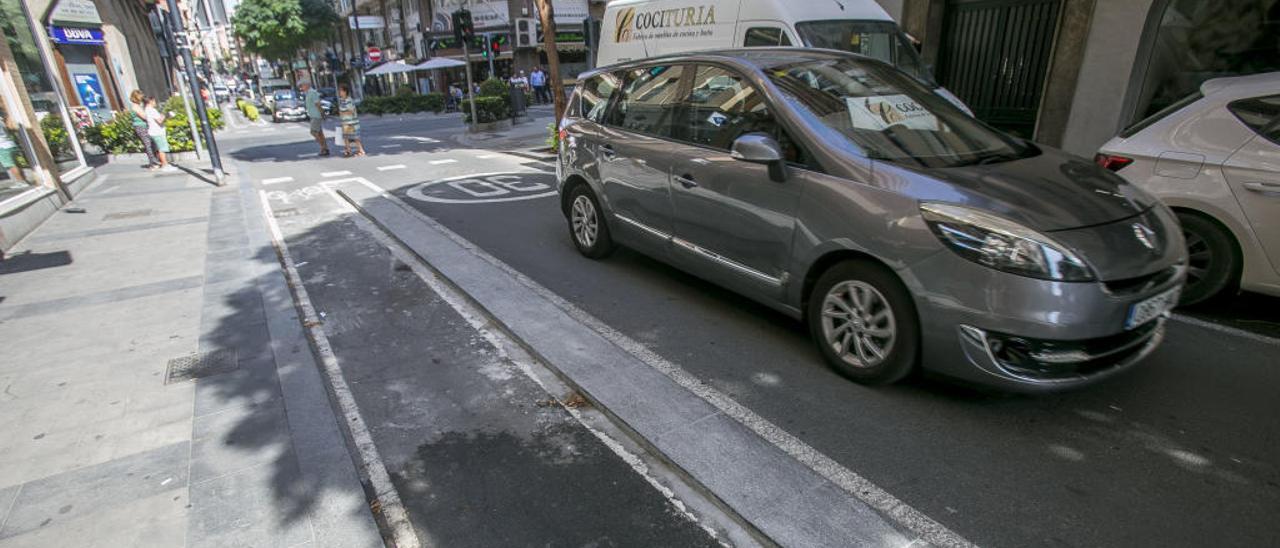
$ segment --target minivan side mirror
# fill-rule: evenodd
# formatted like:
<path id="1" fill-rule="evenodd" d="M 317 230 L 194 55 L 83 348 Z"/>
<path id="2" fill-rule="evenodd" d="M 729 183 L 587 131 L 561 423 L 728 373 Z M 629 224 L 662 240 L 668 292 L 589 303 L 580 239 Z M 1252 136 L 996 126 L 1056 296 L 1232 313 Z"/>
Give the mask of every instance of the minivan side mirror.
<path id="1" fill-rule="evenodd" d="M 779 143 L 773 137 L 760 133 L 751 133 L 738 137 L 731 146 L 731 157 L 742 161 L 768 165 L 771 180 L 778 182 L 785 181 L 786 177 L 784 157 Z"/>

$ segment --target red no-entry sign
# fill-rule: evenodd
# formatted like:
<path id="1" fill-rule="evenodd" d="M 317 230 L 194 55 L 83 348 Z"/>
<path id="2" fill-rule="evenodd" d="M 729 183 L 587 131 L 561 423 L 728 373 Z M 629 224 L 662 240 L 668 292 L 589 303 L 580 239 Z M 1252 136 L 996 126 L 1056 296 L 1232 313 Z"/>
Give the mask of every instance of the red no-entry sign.
<path id="1" fill-rule="evenodd" d="M 369 47 L 367 50 L 367 54 L 370 61 L 375 63 L 381 61 L 382 53 L 380 49 L 376 47 Z"/>

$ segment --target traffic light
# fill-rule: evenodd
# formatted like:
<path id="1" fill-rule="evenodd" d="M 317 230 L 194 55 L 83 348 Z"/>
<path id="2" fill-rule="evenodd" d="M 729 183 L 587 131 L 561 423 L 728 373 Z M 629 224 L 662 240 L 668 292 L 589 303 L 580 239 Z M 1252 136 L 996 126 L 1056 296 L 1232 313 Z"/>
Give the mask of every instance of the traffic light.
<path id="1" fill-rule="evenodd" d="M 455 37 L 459 42 L 470 41 L 475 37 L 475 32 L 471 12 L 465 9 L 461 9 L 452 13 L 452 23 Z"/>
<path id="2" fill-rule="evenodd" d="M 494 58 L 497 58 L 500 53 L 501 47 L 501 39 L 498 37 L 492 37 L 489 41 L 490 43 L 489 50 Z"/>
<path id="3" fill-rule="evenodd" d="M 490 50 L 490 40 L 485 36 L 481 36 L 472 42 L 474 46 L 477 45 L 483 59 L 489 59 L 491 55 Z"/>

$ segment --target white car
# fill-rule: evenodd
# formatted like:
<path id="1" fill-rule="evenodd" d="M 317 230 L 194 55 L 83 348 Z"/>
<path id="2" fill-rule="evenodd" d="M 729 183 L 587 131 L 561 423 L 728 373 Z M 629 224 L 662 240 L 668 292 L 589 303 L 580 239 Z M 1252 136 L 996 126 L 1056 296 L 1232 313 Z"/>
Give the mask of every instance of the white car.
<path id="1" fill-rule="evenodd" d="M 1180 302 L 1192 305 L 1234 288 L 1280 296 L 1280 71 L 1248 76 L 1208 80 L 1196 93 L 1147 118 L 1102 146 L 1095 160 L 1163 200 L 1179 217 L 1189 250 L 1188 281 Z"/>

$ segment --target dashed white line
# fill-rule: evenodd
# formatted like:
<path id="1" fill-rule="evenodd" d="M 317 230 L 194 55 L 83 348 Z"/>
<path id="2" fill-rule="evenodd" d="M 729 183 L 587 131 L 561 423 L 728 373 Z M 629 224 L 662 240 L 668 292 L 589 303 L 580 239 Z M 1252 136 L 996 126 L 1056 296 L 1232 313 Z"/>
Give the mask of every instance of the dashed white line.
<path id="1" fill-rule="evenodd" d="M 319 153 L 317 152 L 313 152 L 311 153 L 306 153 L 298 154 L 297 157 L 298 159 L 307 158 L 318 157 Z"/>
<path id="2" fill-rule="evenodd" d="M 474 158 L 479 159 L 491 159 L 499 157 L 498 155 L 494 154 L 481 154 L 483 155 L 478 155 Z"/>
<path id="3" fill-rule="evenodd" d="M 334 171 L 320 173 L 322 177 L 334 177 L 351 175 L 351 171 L 342 170 L 344 171 Z"/>
<path id="4" fill-rule="evenodd" d="M 444 159 L 442 160 L 438 160 L 430 161 L 429 164 L 434 165 L 439 165 L 455 163 L 459 161 L 455 159 Z"/>
<path id="5" fill-rule="evenodd" d="M 279 177 L 275 178 L 264 179 L 260 182 L 264 185 L 269 185 L 289 182 L 294 181 L 294 177 Z"/>
<path id="6" fill-rule="evenodd" d="M 380 148 L 400 148 L 404 145 L 398 144 L 383 144 L 385 145 L 380 145 Z"/>
<path id="7" fill-rule="evenodd" d="M 407 166 L 400 164 L 395 165 L 381 166 L 375 168 L 379 171 L 385 171 L 405 169 Z"/>

